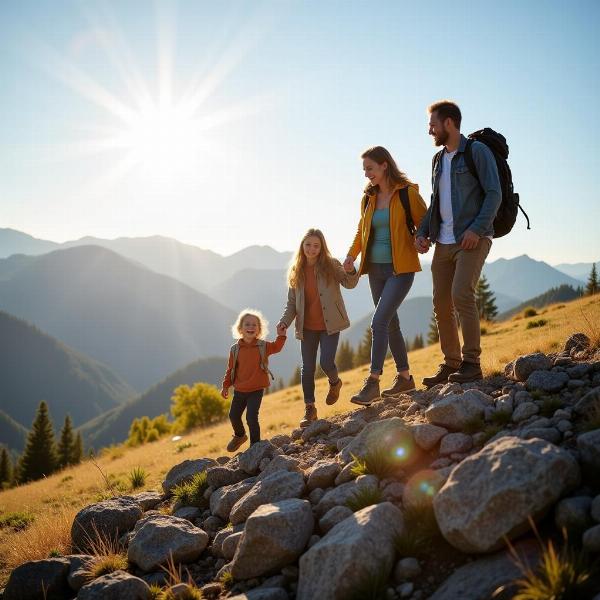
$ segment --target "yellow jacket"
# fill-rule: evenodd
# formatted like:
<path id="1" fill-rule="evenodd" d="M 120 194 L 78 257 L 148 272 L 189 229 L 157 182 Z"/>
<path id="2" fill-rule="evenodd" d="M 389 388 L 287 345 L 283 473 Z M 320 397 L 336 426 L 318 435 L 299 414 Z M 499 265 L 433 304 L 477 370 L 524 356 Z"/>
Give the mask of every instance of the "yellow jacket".
<path id="1" fill-rule="evenodd" d="M 406 223 L 406 215 L 400 199 L 398 190 L 403 186 L 397 183 L 390 201 L 390 225 L 391 247 L 394 273 L 398 274 L 421 271 L 420 262 L 414 244 L 413 237 L 409 233 Z M 361 199 L 361 216 L 353 243 L 347 254 L 354 259 L 361 253 L 360 265 L 358 269 L 359 276 L 366 272 L 366 257 L 371 227 L 371 223 L 376 203 L 376 193 L 368 196 L 368 202 L 363 214 L 363 203 Z M 426 206 L 418 191 L 418 185 L 409 183 L 408 188 L 409 202 L 414 223 L 417 229 L 427 209 Z"/>

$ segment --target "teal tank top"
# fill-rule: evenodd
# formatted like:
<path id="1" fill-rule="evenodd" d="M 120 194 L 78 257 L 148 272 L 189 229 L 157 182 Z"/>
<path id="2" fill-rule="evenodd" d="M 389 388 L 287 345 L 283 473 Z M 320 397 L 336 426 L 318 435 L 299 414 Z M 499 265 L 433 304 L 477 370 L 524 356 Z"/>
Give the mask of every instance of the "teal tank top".
<path id="1" fill-rule="evenodd" d="M 392 263 L 391 241 L 390 230 L 390 221 L 389 208 L 379 209 L 374 211 L 371 223 L 371 228 L 369 244 L 369 252 L 368 257 L 371 263 Z"/>

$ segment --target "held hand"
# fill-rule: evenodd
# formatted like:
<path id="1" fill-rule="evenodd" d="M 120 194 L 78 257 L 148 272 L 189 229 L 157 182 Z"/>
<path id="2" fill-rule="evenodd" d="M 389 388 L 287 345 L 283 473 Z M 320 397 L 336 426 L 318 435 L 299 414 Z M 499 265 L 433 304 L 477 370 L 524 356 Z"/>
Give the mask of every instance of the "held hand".
<path id="1" fill-rule="evenodd" d="M 464 234 L 460 244 L 462 249 L 467 250 L 471 250 L 477 247 L 478 243 L 480 239 L 480 236 L 471 230 L 467 230 Z"/>
<path id="2" fill-rule="evenodd" d="M 276 327 L 277 335 L 280 336 L 286 336 L 286 333 L 287 327 L 283 322 L 279 322 Z"/>
<path id="3" fill-rule="evenodd" d="M 345 260 L 344 261 L 343 266 L 344 270 L 348 273 L 352 273 L 354 270 L 354 260 L 351 256 L 347 256 Z"/>
<path id="4" fill-rule="evenodd" d="M 419 236 L 415 238 L 414 244 L 417 252 L 423 254 L 427 253 L 429 249 L 431 244 L 429 239 L 422 236 Z"/>
<path id="5" fill-rule="evenodd" d="M 222 388 L 220 393 L 223 398 L 226 399 L 228 398 L 228 389 L 224 388 Z"/>

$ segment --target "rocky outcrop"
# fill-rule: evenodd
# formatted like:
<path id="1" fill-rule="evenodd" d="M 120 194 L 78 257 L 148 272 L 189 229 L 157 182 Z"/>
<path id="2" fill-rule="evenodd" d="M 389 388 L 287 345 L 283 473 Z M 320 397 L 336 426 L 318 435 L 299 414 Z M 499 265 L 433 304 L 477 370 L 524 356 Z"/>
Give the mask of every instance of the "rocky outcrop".
<path id="1" fill-rule="evenodd" d="M 197 474 L 204 472 L 209 468 L 218 466 L 218 463 L 212 459 L 206 458 L 192 460 L 186 460 L 174 466 L 167 474 L 162 484 L 163 491 L 169 495 L 175 487 L 191 480 Z"/>

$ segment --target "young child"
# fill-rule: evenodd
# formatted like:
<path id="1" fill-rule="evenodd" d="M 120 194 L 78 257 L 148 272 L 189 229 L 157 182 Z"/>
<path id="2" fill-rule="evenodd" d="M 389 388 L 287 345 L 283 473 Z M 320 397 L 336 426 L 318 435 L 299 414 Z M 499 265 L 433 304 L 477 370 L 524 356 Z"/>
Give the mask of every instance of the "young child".
<path id="1" fill-rule="evenodd" d="M 359 275 L 351 264 L 342 267 L 341 263 L 332 257 L 328 249 L 323 233 L 317 229 L 309 229 L 303 237 L 301 241 L 288 273 L 288 302 L 278 327 L 287 328 L 295 318 L 295 335 L 301 342 L 301 352 L 302 358 L 301 377 L 305 406 L 305 414 L 300 423 L 300 427 L 305 427 L 318 418 L 315 403 L 315 376 L 317 353 L 320 347 L 320 366 L 328 377 L 330 387 L 326 399 L 326 404 L 331 405 L 338 400 L 342 383 L 338 375 L 335 359 L 340 333 L 344 329 L 348 328 L 350 324 L 340 289 L 340 284 L 349 289 L 357 286 Z"/>
<path id="2" fill-rule="evenodd" d="M 250 433 L 250 445 L 260 441 L 260 429 L 258 416 L 264 390 L 270 383 L 269 379 L 268 356 L 280 352 L 286 342 L 286 329 L 278 325 L 276 342 L 265 342 L 268 331 L 268 324 L 260 312 L 252 309 L 246 309 L 240 313 L 232 329 L 233 338 L 238 340 L 230 349 L 229 360 L 221 391 L 222 398 L 228 399 L 229 389 L 233 384 L 234 392 L 229 413 L 229 417 L 233 428 L 234 434 L 227 446 L 227 451 L 234 452 L 248 440 L 242 420 L 242 414 L 246 409 L 246 419 Z"/>

